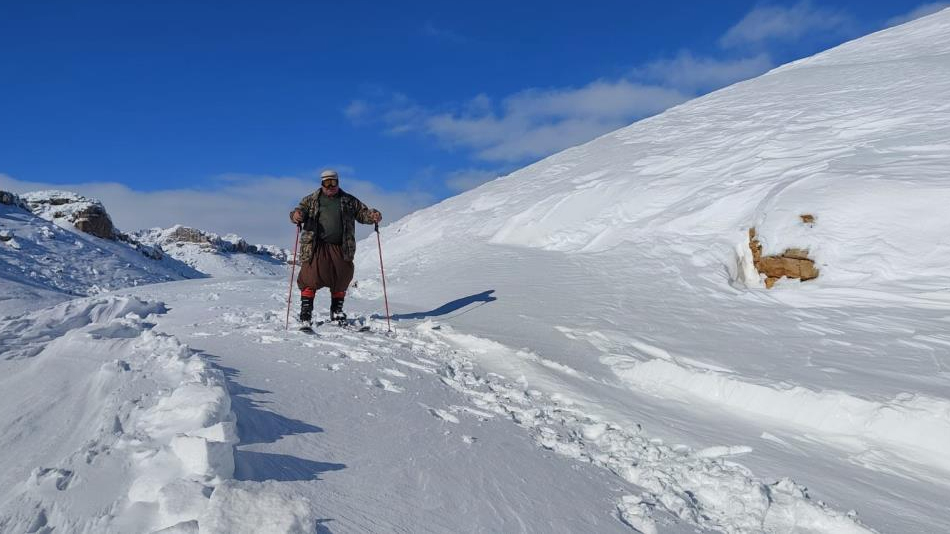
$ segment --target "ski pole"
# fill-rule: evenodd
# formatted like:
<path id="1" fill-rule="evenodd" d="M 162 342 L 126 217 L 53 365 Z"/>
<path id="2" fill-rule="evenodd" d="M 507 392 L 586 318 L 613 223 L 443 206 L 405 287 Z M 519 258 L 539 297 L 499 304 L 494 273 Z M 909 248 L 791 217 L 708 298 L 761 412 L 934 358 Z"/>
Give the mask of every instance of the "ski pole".
<path id="1" fill-rule="evenodd" d="M 374 228 L 377 236 L 382 280 L 387 320 L 387 332 L 391 332 L 390 315 L 388 303 L 388 298 L 386 288 L 385 274 L 384 270 L 380 236 L 378 222 L 376 222 Z"/>
<path id="2" fill-rule="evenodd" d="M 297 247 L 298 247 L 301 225 L 297 223 L 297 230 L 295 240 L 292 265 L 292 271 L 290 277 L 290 284 L 288 292 L 287 307 L 285 329 L 289 330 L 289 318 L 292 295 L 293 282 L 297 256 Z"/>

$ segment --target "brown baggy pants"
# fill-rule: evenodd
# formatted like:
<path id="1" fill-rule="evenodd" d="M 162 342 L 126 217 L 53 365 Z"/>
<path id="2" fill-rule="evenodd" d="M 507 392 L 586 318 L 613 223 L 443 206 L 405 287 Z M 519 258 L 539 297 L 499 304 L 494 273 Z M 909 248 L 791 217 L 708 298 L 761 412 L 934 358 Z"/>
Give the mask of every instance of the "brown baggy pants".
<path id="1" fill-rule="evenodd" d="M 301 265 L 301 269 L 297 281 L 298 287 L 301 291 L 306 288 L 317 290 L 324 287 L 329 288 L 331 293 L 341 293 L 346 291 L 354 275 L 354 263 L 344 259 L 340 245 L 321 243 L 316 248 L 310 261 Z"/>

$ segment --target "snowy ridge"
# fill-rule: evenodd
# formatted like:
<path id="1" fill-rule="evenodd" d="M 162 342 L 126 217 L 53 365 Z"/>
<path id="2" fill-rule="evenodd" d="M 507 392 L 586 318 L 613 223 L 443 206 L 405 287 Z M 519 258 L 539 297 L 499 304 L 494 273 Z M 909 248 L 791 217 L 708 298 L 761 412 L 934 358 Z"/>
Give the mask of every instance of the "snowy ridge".
<path id="1" fill-rule="evenodd" d="M 6 492 L 0 495 L 0 532 L 64 531 L 69 532 L 149 532 L 175 526 L 180 532 L 197 531 L 198 520 L 203 518 L 206 532 L 228 532 L 220 518 L 262 513 L 239 497 L 245 490 L 223 483 L 232 477 L 234 468 L 235 419 L 222 373 L 171 336 L 153 332 L 147 320 L 167 311 L 162 303 L 114 296 L 76 300 L 0 323 L 1 356 L 20 372 L 7 374 L 0 382 L 8 402 L 1 413 L 3 449 L 21 460 L 1 477 Z M 299 505 L 283 505 L 264 513 L 276 524 L 296 525 Z M 57 429 L 57 439 L 52 440 L 37 428 Z M 280 517 L 288 509 L 290 517 Z"/>
<path id="2" fill-rule="evenodd" d="M 169 255 L 199 271 L 214 277 L 231 276 L 272 276 L 285 274 L 290 255 L 287 250 L 271 245 L 250 245 L 242 238 L 234 234 L 223 236 L 179 225 L 167 229 L 155 228 L 131 233 L 134 239 L 159 248 Z"/>

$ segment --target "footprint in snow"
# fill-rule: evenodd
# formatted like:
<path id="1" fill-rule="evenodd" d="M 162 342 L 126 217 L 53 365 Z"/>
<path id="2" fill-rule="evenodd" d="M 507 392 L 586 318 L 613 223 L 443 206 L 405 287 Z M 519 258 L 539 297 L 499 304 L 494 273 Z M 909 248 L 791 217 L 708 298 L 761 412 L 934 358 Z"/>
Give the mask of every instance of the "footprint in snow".
<path id="1" fill-rule="evenodd" d="M 444 421 L 449 422 L 455 424 L 459 424 L 460 422 L 456 416 L 445 410 L 430 407 L 426 407 L 429 413 L 434 416 Z"/>
<path id="2" fill-rule="evenodd" d="M 30 480 L 34 485 L 38 486 L 50 484 L 59 491 L 63 491 L 67 489 L 73 477 L 73 472 L 65 469 L 51 468 L 41 468 L 37 467 L 31 473 Z"/>
<path id="3" fill-rule="evenodd" d="M 382 389 L 389 392 L 400 393 L 404 392 L 404 389 L 394 384 L 390 381 L 382 378 L 375 378 L 372 383 L 374 386 Z"/>

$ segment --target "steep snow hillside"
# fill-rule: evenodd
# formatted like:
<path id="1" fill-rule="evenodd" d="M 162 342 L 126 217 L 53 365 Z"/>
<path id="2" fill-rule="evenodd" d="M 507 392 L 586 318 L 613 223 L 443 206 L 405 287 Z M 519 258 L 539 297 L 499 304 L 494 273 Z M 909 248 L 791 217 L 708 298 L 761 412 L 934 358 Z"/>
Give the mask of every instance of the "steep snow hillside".
<path id="1" fill-rule="evenodd" d="M 855 511 L 867 525 L 885 532 L 950 531 L 950 515 L 939 496 L 950 490 L 950 230 L 946 206 L 950 205 L 950 9 L 916 21 L 871 35 L 690 102 L 557 155 L 407 217 L 382 230 L 390 300 L 396 321 L 438 320 L 437 335 L 492 372 L 559 396 L 577 415 L 694 448 L 722 445 L 732 459 L 763 478 L 788 476 L 827 502 Z M 730 507 L 689 473 L 624 468 L 648 462 L 637 450 L 569 426 L 549 435 L 553 450 L 607 467 L 622 478 L 648 489 L 643 500 L 631 500 L 627 509 L 648 517 L 653 509 L 692 510 L 711 519 Z M 768 291 L 754 266 L 748 239 L 754 227 L 766 256 L 803 248 L 821 273 L 807 283 L 784 279 Z M 359 296 L 381 297 L 374 237 L 359 246 Z M 698 520 L 698 524 L 728 530 L 724 522 Z"/>
<path id="2" fill-rule="evenodd" d="M 190 278 L 204 277 L 202 273 L 172 258 L 153 259 L 125 243 L 103 239 L 79 231 L 70 224 L 54 225 L 27 210 L 25 202 L 13 202 L 14 196 L 10 194 L 11 204 L 0 204 L 0 298 L 0 315 L 31 309 L 79 295 L 92 295 L 119 288 Z"/>
<path id="3" fill-rule="evenodd" d="M 251 245 L 239 236 L 232 234 L 221 237 L 216 234 L 177 225 L 167 229 L 156 228 L 131 233 L 133 238 L 143 243 L 159 247 L 167 254 L 202 272 L 215 277 L 232 276 L 265 276 L 285 274 L 290 254 L 286 250 L 270 245 Z"/>

